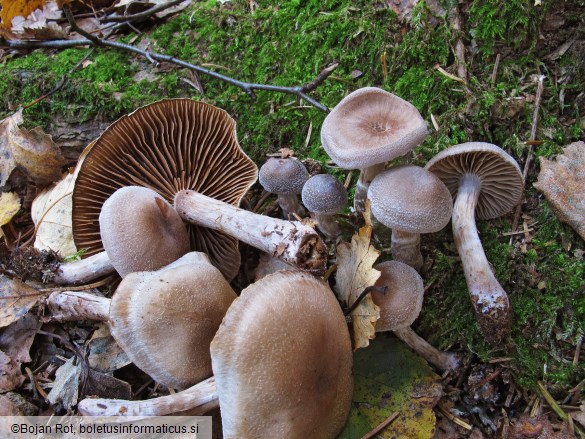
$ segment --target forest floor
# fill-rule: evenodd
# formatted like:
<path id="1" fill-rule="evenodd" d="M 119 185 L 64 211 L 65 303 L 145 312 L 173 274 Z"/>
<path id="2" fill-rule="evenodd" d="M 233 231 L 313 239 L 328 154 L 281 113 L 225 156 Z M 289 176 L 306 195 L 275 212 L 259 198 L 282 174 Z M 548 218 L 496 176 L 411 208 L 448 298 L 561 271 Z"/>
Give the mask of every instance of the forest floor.
<path id="1" fill-rule="evenodd" d="M 431 130 L 426 141 L 401 161 L 421 165 L 448 146 L 469 141 L 496 143 L 514 157 L 527 174 L 524 198 L 515 220 L 515 210 L 501 218 L 477 223 L 482 242 L 495 274 L 510 297 L 514 314 L 512 336 L 500 346 L 487 345 L 475 320 L 458 254 L 450 230 L 423 236 L 425 298 L 422 314 L 412 327 L 436 347 L 457 353 L 465 360 L 461 370 L 442 377 L 444 395 L 436 409 L 438 438 L 475 437 L 543 438 L 583 436 L 585 429 L 585 351 L 581 348 L 585 332 L 585 242 L 572 228 L 561 222 L 541 192 L 534 189 L 543 159 L 553 160 L 569 144 L 585 139 L 585 2 L 581 0 L 554 2 L 496 1 L 420 2 L 413 8 L 400 1 L 298 0 L 287 2 L 217 1 L 197 2 L 173 17 L 136 24 L 142 33 L 122 33 L 116 39 L 152 52 L 164 53 L 247 82 L 291 86 L 311 83 L 325 67 L 338 62 L 336 70 L 309 95 L 331 109 L 348 93 L 363 86 L 379 86 L 415 104 Z M 117 118 L 141 106 L 168 97 L 191 97 L 223 108 L 238 122 L 238 137 L 243 149 L 259 165 L 281 148 L 288 148 L 317 171 L 330 172 L 344 182 L 349 172 L 335 167 L 321 147 L 319 134 L 325 113 L 291 95 L 258 90 L 254 102 L 238 87 L 168 63 L 152 63 L 143 57 L 110 48 L 84 48 L 15 50 L 0 44 L 0 120 L 50 91 L 65 77 L 55 93 L 24 111 L 26 127 L 41 126 L 59 146 L 69 166 L 73 166 L 83 148 Z M 31 232 L 29 192 L 22 214 L 13 221 L 7 237 Z M 389 233 L 377 227 L 372 243 L 383 252 L 380 260 L 389 258 Z M 2 191 L 26 191 L 26 176 L 16 170 Z M 254 185 L 243 206 L 255 207 L 263 192 Z M 244 261 L 253 269 L 258 254 L 244 247 Z M 3 269 L 16 264 L 9 248 L 3 248 Z M 259 209 L 270 216 L 279 214 L 271 198 Z M 347 240 L 358 226 L 347 211 Z M 242 274 L 234 285 L 242 290 L 251 280 Z M 27 398 L 42 406 L 38 393 L 22 391 Z M 90 334 L 87 327 L 77 329 L 80 339 Z M 46 360 L 36 357 L 32 370 Z M 147 381 L 132 380 L 138 387 Z"/>

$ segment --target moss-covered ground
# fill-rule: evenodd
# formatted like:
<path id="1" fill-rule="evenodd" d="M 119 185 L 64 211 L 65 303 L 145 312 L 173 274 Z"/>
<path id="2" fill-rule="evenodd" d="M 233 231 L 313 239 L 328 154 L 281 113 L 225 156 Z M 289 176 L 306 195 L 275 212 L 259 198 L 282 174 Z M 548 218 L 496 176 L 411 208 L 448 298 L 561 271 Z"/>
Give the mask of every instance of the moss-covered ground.
<path id="1" fill-rule="evenodd" d="M 412 102 L 428 122 L 432 133 L 407 160 L 420 164 L 450 145 L 475 140 L 499 144 L 523 164 L 528 152 L 525 141 L 530 139 L 536 88 L 535 75 L 546 75 L 536 139 L 544 141 L 533 149 L 536 159 L 529 173 L 523 210 L 528 222 L 538 221 L 527 235 L 517 235 L 509 244 L 512 215 L 479 224 L 483 245 L 497 275 L 510 295 L 514 311 L 513 341 L 499 349 L 487 346 L 480 335 L 469 302 L 461 266 L 449 231 L 424 238 L 424 251 L 434 263 L 424 277 L 428 287 L 423 313 L 415 326 L 422 335 L 441 348 L 455 348 L 486 361 L 498 357 L 510 357 L 506 363 L 519 386 L 534 390 L 537 379 L 544 381 L 561 395 L 585 378 L 585 362 L 575 356 L 585 334 L 585 243 L 569 228 L 559 222 L 542 197 L 532 186 L 538 172 L 538 157 L 552 158 L 568 143 L 584 138 L 584 41 L 585 1 L 566 1 L 549 10 L 550 2 L 500 1 L 472 1 L 459 5 L 463 24 L 462 31 L 454 31 L 450 19 L 419 2 L 407 25 L 381 1 L 318 0 L 264 1 L 252 12 L 248 0 L 218 1 L 196 2 L 190 9 L 160 25 L 145 29 L 143 36 L 128 36 L 123 40 L 200 65 L 244 81 L 293 86 L 308 83 L 325 67 L 336 60 L 340 67 L 310 95 L 331 108 L 347 93 L 362 86 L 380 86 Z M 202 95 L 182 79 L 194 80 L 190 72 L 169 65 L 155 66 L 140 58 L 110 49 L 96 49 L 85 66 L 68 75 L 69 70 L 88 52 L 85 48 L 58 51 L 34 51 L 25 55 L 4 56 L 0 63 L 0 119 L 52 89 L 64 73 L 69 79 L 58 93 L 25 111 L 28 125 L 40 125 L 50 132 L 56 116 L 78 125 L 94 118 L 109 121 L 142 105 L 167 97 L 194 97 L 223 108 L 237 119 L 240 144 L 260 164 L 267 153 L 284 147 L 293 149 L 299 157 L 311 157 L 325 164 L 328 158 L 320 145 L 319 133 L 325 114 L 290 95 L 259 91 L 255 103 L 238 87 L 200 76 L 206 94 Z M 437 65 L 454 74 L 454 47 L 459 37 L 465 43 L 468 84 L 458 82 L 438 71 Z M 572 36 L 578 40 L 566 52 L 549 56 Z M 444 1 L 440 7 L 449 11 L 458 2 Z M 560 16 L 565 24 L 555 29 L 552 17 Z M 140 79 L 137 72 L 150 72 L 148 79 Z M 494 76 L 497 55 L 500 60 Z"/>

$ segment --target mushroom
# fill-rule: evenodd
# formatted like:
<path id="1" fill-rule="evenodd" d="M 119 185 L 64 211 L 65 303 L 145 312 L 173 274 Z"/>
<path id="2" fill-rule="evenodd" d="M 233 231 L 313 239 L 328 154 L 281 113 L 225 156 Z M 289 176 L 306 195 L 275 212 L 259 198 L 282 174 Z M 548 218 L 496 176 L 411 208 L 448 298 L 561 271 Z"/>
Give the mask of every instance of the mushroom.
<path id="1" fill-rule="evenodd" d="M 426 168 L 437 175 L 446 185 L 455 199 L 453 211 L 452 225 L 454 238 L 462 263 L 472 303 L 482 332 L 489 343 L 498 344 L 510 334 L 512 321 L 512 312 L 507 294 L 493 274 L 481 244 L 475 222 L 475 218 L 482 219 L 496 218 L 510 211 L 521 199 L 524 184 L 521 170 L 513 158 L 496 145 L 480 142 L 469 142 L 451 147 L 441 152 L 428 162 Z"/>
<path id="2" fill-rule="evenodd" d="M 437 232 L 446 226 L 451 218 L 453 203 L 450 192 L 442 181 L 429 171 L 413 165 L 402 165 L 383 171 L 374 178 L 368 190 L 368 197 L 371 202 L 371 211 L 375 218 L 386 226 L 392 229 L 391 242 L 391 248 L 393 259 L 406 263 L 419 271 L 423 264 L 423 259 L 420 249 L 420 234 Z"/>
<path id="3" fill-rule="evenodd" d="M 349 411 L 352 397 L 352 350 L 348 329 L 342 312 L 333 293 L 325 283 L 303 272 L 284 271 L 267 276 L 246 288 L 230 308 L 211 345 L 212 365 L 222 417 L 223 436 L 227 439 L 239 437 L 334 438 L 343 427 Z M 95 399 L 85 399 L 77 405 L 81 414 L 94 416 L 125 415 L 131 416 L 160 415 L 185 411 L 212 400 L 213 383 L 209 380 L 177 394 L 144 401 L 130 401 Z"/>
<path id="4" fill-rule="evenodd" d="M 99 216 L 100 230 L 103 245 L 106 252 L 117 272 L 123 277 L 132 272 L 156 270 L 176 260 L 189 251 L 189 237 L 185 224 L 172 206 L 153 190 L 138 186 L 128 186 L 116 190 L 104 203 Z"/>
<path id="5" fill-rule="evenodd" d="M 142 186 L 152 189 L 170 203 L 178 192 L 187 188 L 236 206 L 257 178 L 257 167 L 246 155 L 239 146 L 235 131 L 236 123 L 225 111 L 205 103 L 186 99 L 170 99 L 160 101 L 141 108 L 113 123 L 88 149 L 80 166 L 73 194 L 73 234 L 77 248 L 86 250 L 85 256 L 91 256 L 103 250 L 98 219 L 103 204 L 112 193 L 124 186 Z M 217 231 L 190 225 L 189 230 L 192 249 L 205 252 L 228 280 L 233 279 L 239 270 L 240 256 L 236 239 Z"/>
<path id="6" fill-rule="evenodd" d="M 303 164 L 299 160 L 292 158 L 276 158 L 272 157 L 267 160 L 264 165 L 260 168 L 258 178 L 261 185 L 267 192 L 277 194 L 278 198 L 278 202 L 284 218 L 289 219 L 291 214 L 295 214 L 300 217 L 304 215 L 305 211 L 298 201 L 297 195 L 301 193 L 303 186 L 309 177 L 309 173 Z"/>
<path id="7" fill-rule="evenodd" d="M 335 222 L 334 215 L 340 212 L 347 205 L 347 192 L 344 186 L 334 176 L 327 174 L 317 174 L 307 180 L 302 190 L 302 200 L 307 209 L 314 214 L 319 230 L 331 240 L 335 240 L 341 232 L 339 225 Z"/>
<path id="8" fill-rule="evenodd" d="M 385 163 L 409 152 L 424 140 L 427 134 L 427 126 L 417 109 L 410 103 L 380 88 L 366 87 L 354 91 L 340 101 L 326 117 L 321 130 L 321 141 L 324 149 L 336 164 L 345 169 L 361 169 L 354 198 L 354 208 L 361 213 L 365 208 L 365 203 L 368 187 L 372 179 L 385 168 Z"/>
<path id="9" fill-rule="evenodd" d="M 185 190 L 176 194 L 174 204 L 177 211 L 184 221 L 223 232 L 273 256 L 276 256 L 288 263 L 319 275 L 324 273 L 327 260 L 327 249 L 322 240 L 312 227 L 305 225 L 298 221 L 288 221 L 256 214 L 206 196 L 195 191 Z"/>
<path id="10" fill-rule="evenodd" d="M 124 277 L 111 299 L 75 292 L 64 292 L 52 293 L 47 300 L 53 320 L 93 319 L 108 322 L 112 336 L 136 365 L 158 382 L 172 388 L 186 388 L 212 375 L 209 346 L 228 308 L 237 296 L 218 269 L 211 264 L 207 255 L 199 252 L 192 252 L 157 271 L 131 273 Z"/>
<path id="11" fill-rule="evenodd" d="M 374 303 L 380 307 L 380 317 L 376 323 L 376 332 L 393 331 L 396 336 L 412 348 L 415 352 L 442 371 L 453 370 L 459 368 L 459 361 L 455 355 L 440 351 L 431 345 L 411 329 L 412 324 L 420 314 L 424 296 L 424 286 L 422 278 L 415 269 L 408 265 L 398 261 L 386 261 L 375 265 L 375 269 L 380 271 L 381 275 L 376 282 L 375 286 L 386 287 L 386 294 L 375 291 L 371 292 Z"/>

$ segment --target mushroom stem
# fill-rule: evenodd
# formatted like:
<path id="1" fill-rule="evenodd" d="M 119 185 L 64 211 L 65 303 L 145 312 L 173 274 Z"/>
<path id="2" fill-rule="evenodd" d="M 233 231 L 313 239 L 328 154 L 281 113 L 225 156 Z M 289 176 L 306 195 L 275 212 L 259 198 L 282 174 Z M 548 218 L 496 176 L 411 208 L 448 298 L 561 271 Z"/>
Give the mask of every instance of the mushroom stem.
<path id="1" fill-rule="evenodd" d="M 420 271 L 423 264 L 423 257 L 420 251 L 420 234 L 403 231 L 395 229 L 392 229 L 391 242 L 391 251 L 393 259 L 404 263 L 414 268 L 415 270 Z"/>
<path id="2" fill-rule="evenodd" d="M 428 342 L 413 331 L 410 326 L 409 326 L 393 330 L 393 332 L 398 338 L 405 343 L 415 352 L 422 357 L 429 363 L 433 365 L 442 371 L 455 370 L 461 365 L 456 355 L 441 351 L 429 344 Z"/>
<path id="3" fill-rule="evenodd" d="M 327 248 L 314 229 L 297 221 L 287 221 L 256 214 L 206 196 L 190 190 L 184 190 L 177 193 L 175 197 L 175 208 L 183 219 L 188 222 L 223 232 L 239 240 L 279 258 L 302 269 L 322 275 L 326 267 L 327 255 Z"/>
<path id="4" fill-rule="evenodd" d="M 293 213 L 301 217 L 305 216 L 306 212 L 299 202 L 298 197 L 296 193 L 292 193 L 288 194 L 278 194 L 278 203 L 282 211 L 282 214 L 285 219 L 289 219 Z"/>
<path id="5" fill-rule="evenodd" d="M 471 299 L 480 328 L 487 341 L 492 344 L 496 344 L 500 342 L 510 334 L 512 321 L 511 310 L 508 296 L 494 275 L 484 252 L 475 223 L 475 211 L 481 188 L 481 180 L 476 175 L 466 174 L 461 177 L 453 211 L 452 224 L 454 238 L 462 263 Z"/>
<path id="6" fill-rule="evenodd" d="M 328 238 L 334 242 L 341 233 L 341 229 L 335 220 L 334 215 L 313 213 L 317 222 L 317 226 L 322 233 Z"/>
<path id="7" fill-rule="evenodd" d="M 111 299 L 84 292 L 65 291 L 51 293 L 45 301 L 51 313 L 50 319 L 58 321 L 91 320 L 102 321 L 108 321 Z"/>
<path id="8" fill-rule="evenodd" d="M 213 376 L 185 390 L 166 396 L 140 401 L 134 401 L 111 399 L 88 398 L 79 402 L 78 407 L 79 413 L 85 416 L 161 416 L 183 412 L 199 407 L 203 409 L 207 412 L 215 408 L 219 407 L 215 378 Z"/>
<path id="9" fill-rule="evenodd" d="M 104 251 L 93 255 L 81 260 L 62 264 L 59 265 L 58 271 L 54 279 L 55 283 L 63 285 L 87 282 L 115 272 L 115 270 L 106 252 Z"/>
<path id="10" fill-rule="evenodd" d="M 386 164 L 385 162 L 370 166 L 360 170 L 360 174 L 356 185 L 354 199 L 354 207 L 357 212 L 365 212 L 365 204 L 367 197 L 368 189 L 373 178 L 385 169 Z"/>

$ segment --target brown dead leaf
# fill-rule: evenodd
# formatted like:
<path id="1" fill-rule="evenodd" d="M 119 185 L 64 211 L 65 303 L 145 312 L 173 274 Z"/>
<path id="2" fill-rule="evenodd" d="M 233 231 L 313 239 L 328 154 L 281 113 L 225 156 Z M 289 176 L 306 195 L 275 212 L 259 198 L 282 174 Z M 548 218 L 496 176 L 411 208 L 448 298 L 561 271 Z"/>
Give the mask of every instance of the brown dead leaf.
<path id="1" fill-rule="evenodd" d="M 337 259 L 336 290 L 340 300 L 350 306 L 354 303 L 366 288 L 375 284 L 382 273 L 372 267 L 381 253 L 370 244 L 372 229 L 369 213 L 369 202 L 363 215 L 366 220 L 366 225 L 360 229 L 358 233 L 353 235 L 351 243 L 342 243 L 337 246 Z M 369 341 L 375 337 L 375 322 L 380 318 L 380 308 L 375 305 L 369 293 L 351 313 L 353 327 L 354 349 L 369 346 Z"/>
<path id="2" fill-rule="evenodd" d="M 20 365 L 17 365 L 8 355 L 1 351 L 0 352 L 0 392 L 4 392 L 12 390 L 18 387 L 24 381 L 24 377 L 20 370 Z"/>
<path id="3" fill-rule="evenodd" d="M 5 327 L 25 316 L 30 308 L 38 301 L 42 294 L 35 289 L 16 279 L 8 279 L 5 275 L 0 275 L 0 327 Z"/>
<path id="4" fill-rule="evenodd" d="M 0 186 L 5 184 L 13 169 L 18 166 L 24 169 L 31 180 L 41 185 L 51 183 L 61 176 L 61 168 L 65 161 L 59 148 L 55 145 L 50 136 L 43 132 L 41 128 L 37 127 L 31 130 L 20 129 L 19 125 L 23 122 L 22 109 L 0 122 Z"/>
<path id="5" fill-rule="evenodd" d="M 113 338 L 110 333 L 108 324 L 102 322 L 92 336 L 88 344 L 89 352 L 88 359 L 90 367 L 95 370 L 106 373 L 110 373 L 127 365 L 131 362 L 126 354 Z"/>
<path id="6" fill-rule="evenodd" d="M 0 334 L 0 392 L 5 392 L 13 389 L 19 386 L 23 382 L 24 378 L 21 372 L 21 365 L 31 361 L 29 351 L 37 331 L 41 326 L 39 320 L 36 316 L 28 315 L 9 326 L 3 329 Z"/>
<path id="7" fill-rule="evenodd" d="M 583 188 L 585 184 L 585 142 L 579 141 L 564 147 L 564 152 L 556 157 L 556 161 L 552 161 L 541 158 L 540 162 L 541 170 L 534 186 L 543 193 L 558 217 L 560 221 L 567 223 L 585 240 L 585 192 Z"/>

